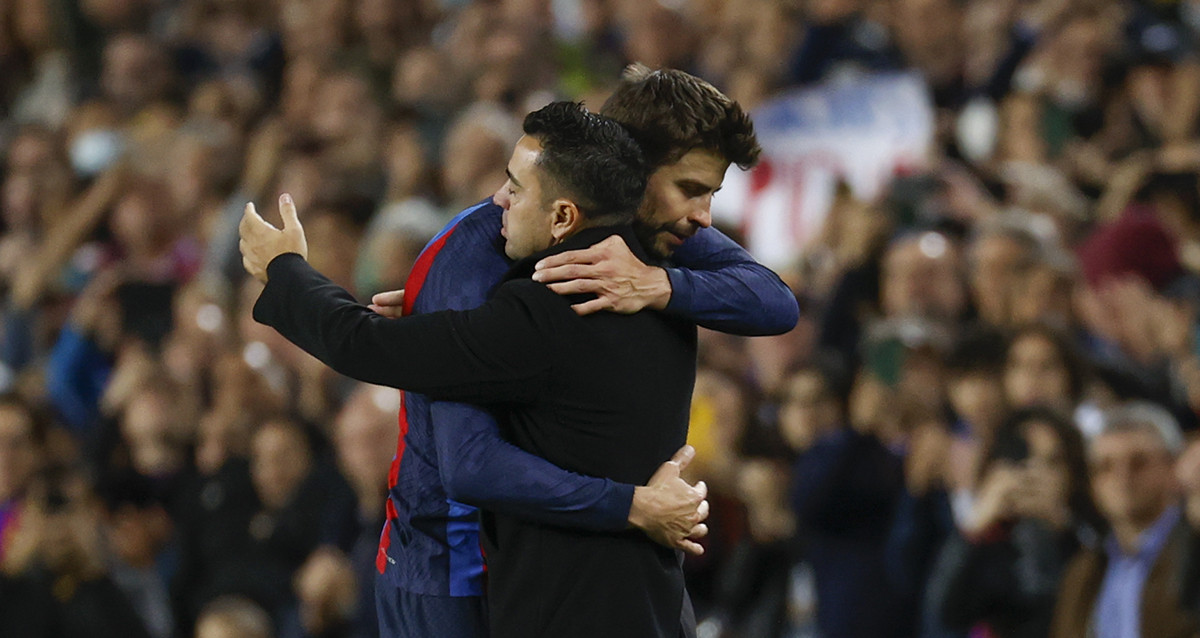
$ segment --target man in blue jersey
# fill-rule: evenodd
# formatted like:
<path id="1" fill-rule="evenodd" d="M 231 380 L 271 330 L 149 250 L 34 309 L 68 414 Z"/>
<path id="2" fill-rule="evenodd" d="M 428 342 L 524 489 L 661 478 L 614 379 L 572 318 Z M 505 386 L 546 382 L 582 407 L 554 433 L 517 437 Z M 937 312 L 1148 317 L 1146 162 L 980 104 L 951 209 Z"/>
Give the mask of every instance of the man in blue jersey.
<path id="1" fill-rule="evenodd" d="M 746 168 L 757 159 L 758 149 L 751 124 L 738 105 L 703 80 L 677 70 L 652 71 L 637 64 L 629 68 L 601 113 L 623 123 L 643 148 L 653 169 L 639 216 L 641 241 L 660 258 L 671 257 L 674 267 L 648 265 L 637 259 L 623 242 L 613 236 L 586 250 L 561 253 L 541 261 L 533 277 L 561 294 L 592 293 L 597 298 L 575 306 L 579 313 L 601 311 L 634 312 L 647 307 L 674 313 L 709 328 L 742 335 L 776 334 L 789 330 L 798 321 L 795 299 L 778 277 L 711 226 L 710 204 L 730 162 Z M 445 492 L 453 499 L 472 502 L 490 510 L 540 520 L 556 513 L 552 523 L 604 531 L 626 524 L 619 514 L 628 511 L 628 522 L 647 529 L 653 538 L 695 553 L 700 547 L 679 535 L 669 536 L 659 529 L 639 500 L 655 492 L 639 486 L 630 501 L 629 486 L 593 484 L 545 464 L 545 476 L 520 469 L 525 465 L 545 463 L 504 443 L 490 414 L 475 406 L 437 402 L 406 392 L 402 428 L 407 421 L 409 437 L 402 436 L 393 471 L 408 444 L 424 447 L 425 437 L 413 437 L 415 427 L 432 431 Z M 482 303 L 508 265 L 500 249 L 500 207 L 489 199 L 457 216 L 423 251 L 404 290 L 374 296 L 372 309 L 386 316 L 471 308 Z M 389 582 L 389 575 L 404 572 L 382 558 L 387 568 L 377 587 L 381 615 L 390 604 L 388 588 L 409 589 L 403 577 Z M 512 476 L 541 477 L 542 486 L 512 484 Z M 677 478 L 677 469 L 666 465 L 655 478 Z M 398 498 L 394 479 L 389 502 L 389 517 Z M 395 546 L 385 533 L 381 557 Z M 486 636 L 482 630 L 449 635 Z M 512 458 L 493 455 L 492 450 L 502 450 Z M 456 506 L 455 513 L 466 516 L 469 510 Z M 397 630 L 386 635 L 414 635 Z M 474 585 L 461 591 L 483 591 Z M 530 497 L 542 495 L 540 504 Z"/>
<path id="2" fill-rule="evenodd" d="M 664 467 L 645 488 L 565 472 L 503 441 L 491 414 L 469 405 L 434 402 L 407 392 L 401 418 L 402 435 L 389 481 L 388 523 L 381 541 L 377 595 L 385 636 L 482 636 L 482 562 L 475 511 L 461 501 L 534 521 L 598 531 L 617 531 L 631 524 L 643 527 L 655 540 L 696 551 L 686 538 L 696 518 L 662 516 L 680 508 L 678 465 Z M 608 307 L 626 313 L 650 305 L 714 328 L 748 335 L 783 332 L 796 323 L 796 303 L 784 285 L 728 239 L 709 228 L 708 207 L 729 163 L 750 164 L 758 152 L 751 127 L 738 106 L 704 82 L 680 72 L 636 69 L 626 77 L 609 103 L 644 145 L 656 166 L 641 217 L 647 223 L 643 239 L 661 255 L 674 252 L 677 268 L 646 267 L 626 247 L 603 242 L 587 250 L 547 260 L 543 275 L 584 277 L 556 285 L 561 293 L 595 292 L 599 303 L 581 303 L 576 310 L 586 312 Z M 482 303 L 508 267 L 500 234 L 502 208 L 487 200 L 459 215 L 423 252 L 406 287 L 402 306 L 406 314 L 472 308 Z M 396 314 L 397 294 L 376 297 L 381 314 Z M 697 490 L 682 501 L 694 509 L 703 497 Z M 672 118 L 670 127 L 655 121 Z"/>

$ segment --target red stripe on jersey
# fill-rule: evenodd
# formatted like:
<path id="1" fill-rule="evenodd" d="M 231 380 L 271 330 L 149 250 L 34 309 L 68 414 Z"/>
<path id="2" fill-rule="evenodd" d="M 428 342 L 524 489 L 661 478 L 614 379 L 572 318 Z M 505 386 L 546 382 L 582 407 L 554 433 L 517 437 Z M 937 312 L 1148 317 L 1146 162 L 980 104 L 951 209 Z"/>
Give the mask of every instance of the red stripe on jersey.
<path id="1" fill-rule="evenodd" d="M 435 259 L 447 240 L 458 226 L 449 230 L 423 250 L 414 265 L 406 282 L 402 311 L 402 315 L 409 315 Z M 398 416 L 399 433 L 396 452 L 389 470 L 388 481 L 389 492 L 396 487 L 400 466 L 405 449 L 405 437 L 409 428 L 403 394 L 401 390 L 401 400 Z M 386 503 L 386 520 L 380 540 L 376 558 L 376 568 L 381 575 L 385 572 L 388 558 L 386 552 L 390 546 L 391 538 L 390 534 L 391 522 L 397 518 L 398 514 L 390 495 Z"/>
<path id="2" fill-rule="evenodd" d="M 405 316 L 411 314 L 413 306 L 436 257 L 445 243 L 457 227 L 457 225 L 432 243 L 423 251 L 414 264 L 406 283 L 402 311 Z"/>

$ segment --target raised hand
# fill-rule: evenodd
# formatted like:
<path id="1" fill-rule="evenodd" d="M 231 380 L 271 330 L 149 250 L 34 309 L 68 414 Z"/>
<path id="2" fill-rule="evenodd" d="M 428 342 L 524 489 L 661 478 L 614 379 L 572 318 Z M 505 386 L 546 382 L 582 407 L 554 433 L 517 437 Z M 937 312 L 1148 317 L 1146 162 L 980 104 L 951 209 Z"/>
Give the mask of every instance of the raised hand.
<path id="1" fill-rule="evenodd" d="M 535 265 L 533 280 L 547 284 L 551 290 L 562 295 L 594 293 L 598 298 L 571 306 L 578 314 L 584 315 L 603 310 L 630 315 L 647 307 L 660 310 L 665 308 L 671 297 L 670 282 L 665 270 L 647 265 L 638 259 L 620 237 L 614 235 L 586 249 L 565 252 L 545 258 Z"/>
<path id="2" fill-rule="evenodd" d="M 307 260 L 308 253 L 307 241 L 291 196 L 285 193 L 279 199 L 281 217 L 283 221 L 283 229 L 278 229 L 258 215 L 252 202 L 246 205 L 243 217 L 239 225 L 239 249 L 243 257 L 243 265 L 247 272 L 263 283 L 267 282 L 266 268 L 274 258 L 286 253 L 296 253 Z"/>

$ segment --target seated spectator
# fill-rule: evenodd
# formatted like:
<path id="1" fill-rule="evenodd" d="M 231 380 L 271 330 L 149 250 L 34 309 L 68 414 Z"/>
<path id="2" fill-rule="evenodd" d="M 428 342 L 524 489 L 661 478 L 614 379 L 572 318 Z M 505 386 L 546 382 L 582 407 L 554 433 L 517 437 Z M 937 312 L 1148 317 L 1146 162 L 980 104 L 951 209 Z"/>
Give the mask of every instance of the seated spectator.
<path id="1" fill-rule="evenodd" d="M 284 625 L 279 632 L 280 638 L 356 638 L 362 635 L 355 625 L 357 608 L 363 605 L 373 608 L 373 600 L 365 599 L 357 584 L 353 566 L 345 555 L 333 548 L 321 548 L 314 552 L 297 573 L 295 579 L 295 590 L 298 601 L 297 626 Z"/>
<path id="2" fill-rule="evenodd" d="M 1080 535 L 1094 534 L 1095 516 L 1088 493 L 1087 471 L 1081 435 L 1075 426 L 1057 413 L 1041 408 L 1020 410 L 1007 420 L 988 447 L 973 508 L 960 531 L 948 540 L 932 573 L 926 603 L 934 616 L 940 618 L 947 628 L 963 632 L 982 631 L 997 638 L 1044 637 L 1048 631 L 1056 595 L 1067 562 L 1080 546 Z"/>
<path id="3" fill-rule="evenodd" d="M 106 537 L 111 550 L 108 559 L 111 578 L 130 602 L 153 638 L 170 638 L 173 634 L 173 617 L 167 585 L 171 557 L 164 552 L 172 535 L 172 522 L 149 479 L 132 473 L 112 477 L 101 486 Z"/>
<path id="4" fill-rule="evenodd" d="M 32 408 L 22 400 L 13 395 L 0 397 L 0 561 L 4 560 L 19 525 L 29 483 L 41 464 L 45 442 L 45 426 L 36 416 Z"/>
<path id="5" fill-rule="evenodd" d="M 329 482 L 318 471 L 308 433 L 295 422 L 276 417 L 261 424 L 251 438 L 249 463 L 228 461 L 215 477 L 209 477 L 194 497 L 206 515 L 193 517 L 181 540 L 182 562 L 175 586 L 183 628 L 207 602 L 224 594 L 246 595 L 263 606 L 277 619 L 293 601 L 292 577 L 321 540 L 321 524 L 330 491 Z"/>
<path id="6" fill-rule="evenodd" d="M 216 599 L 204 607 L 196 624 L 195 638 L 270 638 L 274 636 L 270 619 L 264 610 L 252 601 L 241 597 L 227 596 Z"/>
<path id="7" fill-rule="evenodd" d="M 13 596 L 6 595 L 0 616 L 0 636 L 7 628 L 20 627 L 22 638 L 151 638 L 130 601 L 111 578 L 106 547 L 102 541 L 100 512 L 91 486 L 81 471 L 64 468 L 53 468 L 40 474 L 30 487 L 27 505 L 22 511 L 21 525 L 3 564 L 6 583 L 0 589 L 15 592 Z"/>
<path id="8" fill-rule="evenodd" d="M 1000 334 L 986 328 L 979 327 L 964 331 L 947 356 L 947 398 L 957 420 L 952 429 L 946 464 L 946 486 L 958 519 L 961 511 L 969 508 L 987 446 L 999 429 L 1006 414 L 1006 406 L 1002 380 L 1006 342 Z"/>
<path id="9" fill-rule="evenodd" d="M 1194 537 L 1182 517 L 1173 467 L 1183 445 L 1179 427 L 1168 412 L 1153 404 L 1135 403 L 1109 411 L 1100 432 L 1090 441 L 1088 452 L 1092 493 L 1110 531 L 1099 545 L 1082 550 L 1071 562 L 1062 581 L 1050 634 L 1052 638 L 1151 636 L 1165 638 L 1193 636 L 1200 630 L 1200 618 L 1195 611 Z"/>
<path id="10" fill-rule="evenodd" d="M 1061 332 L 1047 325 L 1032 324 L 1017 330 L 1011 338 L 1007 352 L 1003 382 L 1008 405 L 1013 408 L 1041 406 L 1062 410 L 1073 410 L 1081 397 L 1085 383 L 1083 363 L 1070 342 Z"/>

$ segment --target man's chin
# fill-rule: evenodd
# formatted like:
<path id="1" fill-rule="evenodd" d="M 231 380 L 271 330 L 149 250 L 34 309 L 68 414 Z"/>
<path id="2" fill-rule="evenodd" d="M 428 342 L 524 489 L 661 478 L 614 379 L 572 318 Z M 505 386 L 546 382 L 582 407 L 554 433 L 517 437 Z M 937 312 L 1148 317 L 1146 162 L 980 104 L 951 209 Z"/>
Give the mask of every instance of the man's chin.
<path id="1" fill-rule="evenodd" d="M 687 239 L 668 231 L 663 231 L 656 234 L 654 244 L 654 250 L 662 257 L 668 257 L 672 255 L 678 247 L 682 245 Z"/>

